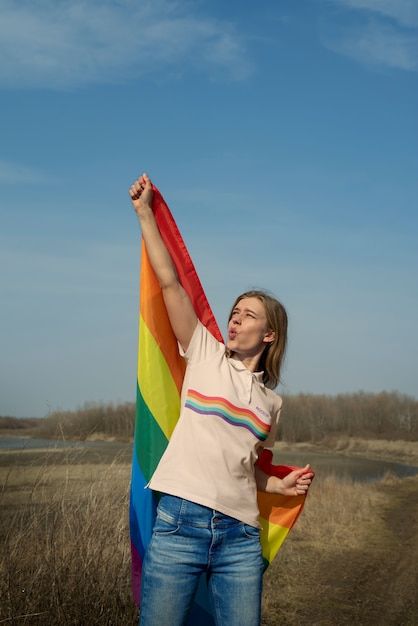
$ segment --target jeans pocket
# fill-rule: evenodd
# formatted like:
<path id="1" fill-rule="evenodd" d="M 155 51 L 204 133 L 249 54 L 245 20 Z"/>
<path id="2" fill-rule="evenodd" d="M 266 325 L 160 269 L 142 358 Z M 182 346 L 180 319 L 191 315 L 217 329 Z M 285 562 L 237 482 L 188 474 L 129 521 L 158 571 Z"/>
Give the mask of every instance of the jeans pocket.
<path id="1" fill-rule="evenodd" d="M 179 529 L 179 525 L 176 520 L 162 511 L 158 511 L 154 526 L 153 531 L 155 535 L 171 535 L 176 533 Z"/>
<path id="2" fill-rule="evenodd" d="M 241 528 L 244 535 L 245 536 L 252 539 L 259 539 L 260 537 L 260 529 L 256 527 L 249 525 L 245 523 L 242 523 Z"/>

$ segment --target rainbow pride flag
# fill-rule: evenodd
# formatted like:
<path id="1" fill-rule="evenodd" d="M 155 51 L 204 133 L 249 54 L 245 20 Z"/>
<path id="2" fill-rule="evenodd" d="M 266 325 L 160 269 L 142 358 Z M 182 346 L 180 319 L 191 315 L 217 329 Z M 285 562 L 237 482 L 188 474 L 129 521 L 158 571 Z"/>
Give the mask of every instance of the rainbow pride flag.
<path id="1" fill-rule="evenodd" d="M 132 589 L 135 602 L 139 604 L 143 558 L 152 534 L 159 494 L 146 487 L 167 445 L 179 417 L 181 389 L 185 370 L 185 363 L 178 351 L 177 341 L 171 329 L 159 284 L 149 261 L 145 247 L 142 241 L 141 259 L 139 336 L 136 416 L 130 496 L 130 523 L 132 566 Z M 159 230 L 172 258 L 182 285 L 193 303 L 198 318 L 218 340 L 223 341 L 222 337 L 184 242 L 167 205 L 158 190 L 153 186 L 153 209 Z M 263 556 L 266 567 L 273 559 L 302 510 L 305 496 L 288 497 L 258 492 Z M 189 622 L 201 626 L 213 624 L 210 612 L 203 576 Z M 265 449 L 260 456 L 258 463 L 262 470 L 271 475 L 282 477 L 295 468 L 272 465 L 272 453 Z"/>

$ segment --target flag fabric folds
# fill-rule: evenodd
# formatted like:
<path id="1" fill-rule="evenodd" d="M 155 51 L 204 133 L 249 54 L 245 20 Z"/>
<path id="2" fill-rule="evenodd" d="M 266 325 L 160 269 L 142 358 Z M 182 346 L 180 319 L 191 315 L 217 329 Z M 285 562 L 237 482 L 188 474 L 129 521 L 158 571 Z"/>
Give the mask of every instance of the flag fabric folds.
<path id="1" fill-rule="evenodd" d="M 167 445 L 179 417 L 181 389 L 185 370 L 184 360 L 179 354 L 177 342 L 170 325 L 159 284 L 148 258 L 145 246 L 142 241 L 140 283 L 139 335 L 136 416 L 133 452 L 130 498 L 130 524 L 132 567 L 132 589 L 135 602 L 139 603 L 143 557 L 152 534 L 159 494 L 146 487 Z M 153 212 L 163 240 L 172 258 L 181 283 L 191 299 L 198 318 L 219 341 L 223 341 L 222 337 L 184 242 L 167 205 L 158 190 L 153 186 Z M 262 551 L 266 567 L 273 559 L 300 513 L 304 502 L 305 496 L 288 497 L 258 492 L 258 501 L 260 513 Z M 190 623 L 208 624 L 212 622 L 203 578 L 196 597 Z M 264 449 L 257 463 L 265 473 L 282 477 L 294 468 L 272 465 L 272 452 Z"/>

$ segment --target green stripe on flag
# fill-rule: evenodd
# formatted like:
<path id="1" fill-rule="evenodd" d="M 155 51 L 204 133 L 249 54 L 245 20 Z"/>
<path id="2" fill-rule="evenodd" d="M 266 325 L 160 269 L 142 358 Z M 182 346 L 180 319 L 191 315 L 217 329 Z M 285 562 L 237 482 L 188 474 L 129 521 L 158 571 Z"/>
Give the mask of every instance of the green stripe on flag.
<path id="1" fill-rule="evenodd" d="M 147 482 L 151 479 L 161 457 L 167 446 L 168 441 L 149 409 L 145 402 L 138 385 L 137 387 L 136 421 L 135 434 L 135 447 L 136 457 L 144 477 Z"/>

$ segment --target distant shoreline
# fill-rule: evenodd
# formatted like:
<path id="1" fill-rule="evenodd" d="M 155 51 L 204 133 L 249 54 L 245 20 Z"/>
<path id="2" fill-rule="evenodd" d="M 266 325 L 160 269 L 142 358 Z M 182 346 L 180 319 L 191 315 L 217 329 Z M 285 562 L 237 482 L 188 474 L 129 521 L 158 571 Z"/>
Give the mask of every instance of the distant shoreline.
<path id="1" fill-rule="evenodd" d="M 349 457 L 362 457 L 370 459 L 391 461 L 418 466 L 418 441 L 364 439 L 348 438 L 328 439 L 317 443 L 307 442 L 290 442 L 280 441 L 275 443 L 275 449 L 288 450 L 303 452 L 337 453 Z"/>
<path id="2" fill-rule="evenodd" d="M 379 439 L 365 439 L 350 437 L 340 437 L 338 438 L 328 438 L 316 443 L 310 442 L 296 442 L 276 441 L 275 450 L 319 453 L 330 454 L 338 454 L 349 457 L 361 457 L 369 459 L 390 461 L 409 464 L 418 467 L 418 441 L 391 440 Z M 127 444 L 133 444 L 133 438 L 111 436 L 104 433 L 95 433 L 81 438 L 65 436 L 65 441 L 105 442 Z M 51 437 L 40 433 L 35 429 L 0 429 L 0 437 L 39 438 L 52 441 L 60 441 L 63 437 Z"/>

